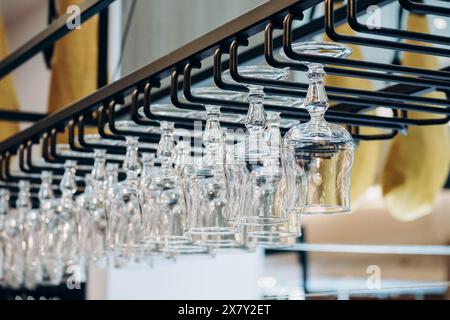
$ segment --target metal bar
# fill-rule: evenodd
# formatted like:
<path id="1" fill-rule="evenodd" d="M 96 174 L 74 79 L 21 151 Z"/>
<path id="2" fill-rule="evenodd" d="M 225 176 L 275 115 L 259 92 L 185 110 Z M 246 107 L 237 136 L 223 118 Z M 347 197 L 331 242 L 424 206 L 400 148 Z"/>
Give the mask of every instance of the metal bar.
<path id="1" fill-rule="evenodd" d="M 385 81 L 392 81 L 406 84 L 421 85 L 445 89 L 450 88 L 449 80 L 450 74 L 445 72 L 432 70 L 421 69 L 403 66 L 399 66 L 348 59 L 331 57 L 324 55 L 301 54 L 293 50 L 291 33 L 293 21 L 296 19 L 293 14 L 288 14 L 284 21 L 284 32 L 283 49 L 286 55 L 290 59 L 299 61 L 318 62 L 324 64 L 329 64 L 349 67 L 348 69 L 325 66 L 325 71 L 330 74 Z M 326 31 L 328 36 L 334 41 L 352 43 L 365 46 L 370 46 L 374 43 L 376 39 L 370 39 L 370 42 L 366 39 L 350 36 L 345 36 L 337 34 L 334 29 L 334 23 L 332 11 L 332 1 L 327 1 L 326 22 Z M 414 75 L 418 75 L 423 77 L 412 77 L 386 73 L 387 72 L 393 72 Z M 385 73 L 364 71 L 367 69 L 371 69 L 381 71 Z M 305 70 L 304 66 L 298 66 L 295 70 Z M 390 48 L 387 44 L 381 45 L 379 46 L 385 48 Z M 356 70 L 353 68 L 359 68 L 364 70 Z M 450 50 L 448 52 L 450 56 Z"/>
<path id="2" fill-rule="evenodd" d="M 322 243 L 318 244 L 310 243 L 297 243 L 288 248 L 277 249 L 275 250 L 292 251 L 304 251 L 313 252 L 336 253 L 374 254 L 387 254 L 410 255 L 442 255 L 446 256 L 450 255 L 450 245 L 391 245 L 349 244 L 328 244 Z"/>
<path id="3" fill-rule="evenodd" d="M 434 90 L 433 88 L 416 85 L 394 84 L 396 85 L 389 86 L 385 88 L 377 91 L 382 94 L 385 93 L 389 94 L 391 93 L 395 93 L 407 96 L 408 95 L 412 96 L 413 95 L 424 94 L 430 92 Z M 333 105 L 333 109 L 340 110 L 355 112 L 359 112 L 368 108 L 364 108 L 364 107 L 346 104 Z M 450 71 L 450 67 L 447 67 L 440 70 Z"/>
<path id="4" fill-rule="evenodd" d="M 400 95 L 392 91 L 385 90 L 372 92 L 371 91 L 332 87 L 327 87 L 327 92 L 331 93 L 355 95 L 359 97 L 372 98 L 378 98 L 385 101 L 406 102 L 415 102 L 421 104 L 436 104 L 442 106 L 448 106 L 448 101 L 441 99 L 434 99 L 409 95 Z M 307 37 L 311 37 L 319 33 L 324 26 L 324 18 L 319 18 L 292 30 L 292 40 L 301 40 Z M 239 60 L 244 63 L 258 56 L 263 49 L 263 44 L 244 51 L 239 54 Z M 213 67 L 209 67 L 195 74 L 191 78 L 192 85 L 204 80 L 211 76 Z M 416 74 L 421 74 L 424 72 L 432 72 L 438 78 L 442 78 L 444 74 L 448 74 L 449 68 L 437 71 L 431 70 L 424 70 L 416 69 L 407 71 Z M 345 21 L 346 13 L 346 7 L 341 7 L 335 11 L 335 25 L 341 24 Z M 170 85 L 152 94 L 152 99 L 157 100 L 170 94 Z M 276 36 L 271 44 L 274 49 L 282 46 L 282 36 Z M 222 69 L 226 69 L 229 64 L 228 59 L 222 62 Z M 363 6 L 373 5 L 376 1 L 364 1 Z M 391 1 L 383 1 L 378 4 L 382 5 L 393 2 Z M 357 16 L 362 12 L 361 5 L 357 11 Z M 282 67 L 281 63 L 273 66 L 276 67 Z M 385 68 L 392 67 L 392 65 L 383 65 Z M 128 110 L 124 108 L 121 112 L 125 113 Z M 304 90 L 308 86 L 305 84 Z M 181 89 L 181 81 L 179 86 Z M 401 71 L 405 71 L 403 68 Z M 234 90 L 240 90 L 235 88 Z M 270 65 L 271 63 L 268 59 Z"/>
<path id="5" fill-rule="evenodd" d="M 300 13 L 311 6 L 323 2 L 319 0 L 279 0 L 268 2 L 197 39 L 183 47 L 135 72 L 121 80 L 105 87 L 38 123 L 34 126 L 0 144 L 0 153 L 7 151 L 14 153 L 17 147 L 30 139 L 34 139 L 56 127 L 61 128 L 76 117 L 87 114 L 93 109 L 106 104 L 111 100 L 120 101 L 134 90 L 138 90 L 150 82 L 158 80 L 180 70 L 188 63 L 194 63 L 207 57 L 220 47 L 228 47 L 231 42 L 237 39 L 245 39 L 263 30 L 267 23 L 271 22 L 279 24 L 287 13 Z M 332 110 L 327 115 L 327 119 L 345 124 L 378 126 L 382 125 L 387 128 L 402 130 L 403 125 L 415 124 L 411 119 L 374 117 L 363 115 L 357 115 L 347 112 L 336 112 Z M 428 75 L 427 79 L 408 77 L 388 78 L 400 81 L 409 81 L 419 86 L 424 85 L 432 87 L 449 87 L 443 79 L 447 79 L 446 72 L 431 70 L 402 70 L 407 73 L 411 72 L 416 75 Z M 343 88 L 334 88 L 340 93 L 335 96 L 331 96 L 334 100 L 358 105 L 360 111 L 367 108 L 366 104 L 390 106 L 389 98 L 398 102 L 400 96 L 393 94 L 386 94 L 386 100 L 379 100 L 362 99 L 357 93 L 353 92 L 359 98 L 344 96 L 349 93 Z M 108 139 L 121 140 L 124 133 L 114 132 L 114 120 L 119 114 L 114 111 L 107 114 L 104 107 L 98 118 L 103 124 L 109 121 L 113 135 L 103 133 L 103 126 L 99 126 L 100 134 Z M 187 108 L 203 108 L 202 105 L 179 102 L 177 96 L 177 89 L 181 88 L 182 82 L 177 80 L 173 82 L 170 91 L 172 99 L 176 99 L 175 103 Z M 356 73 L 351 69 L 338 68 L 337 74 L 367 77 L 367 72 Z M 385 4 L 393 1 L 363 0 L 361 8 L 369 4 Z M 448 114 L 448 108 L 423 108 L 425 112 L 432 111 L 439 113 Z M 285 115 L 298 118 L 302 116 L 301 112 L 294 110 L 286 110 Z M 399 109 L 417 109 L 423 106 L 409 105 L 398 103 Z M 78 139 L 81 147 L 90 148 L 83 140 L 83 131 Z M 377 94 L 360 90 L 359 94 L 368 98 Z M 243 111 L 242 105 L 233 106 L 230 104 L 229 108 L 237 112 Z M 343 21 L 345 18 L 345 7 L 336 11 Z M 315 24 L 317 33 L 324 24 L 324 20 Z M 282 89 L 268 88 L 273 93 L 283 93 Z M 254 56 L 261 55 L 261 51 L 251 51 Z M 436 104 L 445 105 L 444 101 L 437 99 Z M 390 65 L 382 65 L 383 70 L 388 70 Z M 191 95 L 184 95 L 189 100 L 195 98 Z M 444 117 L 440 122 L 449 120 Z M 193 75 L 192 84 L 197 75 Z M 185 85 L 190 84 L 183 79 Z M 137 105 L 134 109 L 135 117 Z M 382 76 L 380 79 L 389 79 Z M 346 66 L 356 66 L 352 64 Z M 190 93 L 190 90 L 184 92 Z"/>
<path id="6" fill-rule="evenodd" d="M 300 95 L 303 91 L 279 89 L 266 86 L 276 86 L 302 89 L 304 90 L 307 85 L 299 83 L 275 80 L 261 79 L 246 77 L 239 75 L 237 64 L 238 55 L 237 50 L 238 45 L 236 40 L 231 44 L 230 53 L 230 74 L 234 80 L 240 83 L 245 83 L 261 85 L 265 85 L 265 92 L 277 95 L 291 95 L 296 96 Z M 387 107 L 392 109 L 409 110 L 413 111 L 434 113 L 446 115 L 450 115 L 450 109 L 448 108 L 425 106 L 421 105 L 390 102 L 379 99 L 365 99 L 361 97 L 352 97 L 328 94 L 329 98 L 333 101 L 373 107 L 380 106 Z M 418 121 L 414 119 L 397 119 L 398 123 L 407 125 L 420 124 L 439 124 L 444 123 L 447 121 L 445 117 L 440 119 L 425 119 Z M 283 66 L 290 66 L 290 63 L 284 63 Z M 239 89 L 235 85 L 233 88 Z"/>
<path id="7" fill-rule="evenodd" d="M 61 16 L 47 28 L 38 34 L 1 61 L 0 62 L 0 79 L 2 78 L 40 52 L 47 48 L 71 31 L 71 29 L 67 23 L 68 19 L 79 17 L 81 23 L 87 20 L 105 8 L 115 0 L 87 0 L 80 5 L 80 10 L 79 14 L 65 14 Z"/>
<path id="8" fill-rule="evenodd" d="M 406 0 L 399 0 L 400 5 L 404 8 L 414 13 L 423 14 L 430 14 L 442 16 L 449 16 L 450 18 L 450 8 L 440 7 L 414 2 L 416 1 Z"/>
<path id="9" fill-rule="evenodd" d="M 98 32 L 98 65 L 97 84 L 97 88 L 100 88 L 108 84 L 108 34 L 109 30 L 108 26 L 109 20 L 109 8 L 106 8 L 99 13 Z"/>
<path id="10" fill-rule="evenodd" d="M 357 19 L 358 7 L 356 0 L 349 0 L 347 4 L 348 14 L 348 23 L 351 27 L 354 30 L 362 33 L 375 34 L 386 36 L 402 38 L 419 41 L 427 41 L 433 43 L 448 45 L 450 44 L 450 38 L 442 36 L 435 35 L 397 29 L 381 27 L 373 28 L 369 28 L 369 26 L 361 24 Z"/>
<path id="11" fill-rule="evenodd" d="M 334 27 L 334 15 L 333 17 L 334 5 L 333 0 L 325 0 L 325 10 L 326 22 L 325 29 L 328 37 L 334 41 L 339 42 L 343 42 L 360 45 L 376 47 L 383 48 L 395 49 L 405 51 L 417 52 L 422 54 L 437 55 L 446 57 L 450 57 L 450 49 L 426 46 L 417 45 L 399 42 L 376 39 L 371 38 L 368 42 L 367 38 L 355 37 L 357 36 L 342 35 L 337 33 Z"/>
<path id="12" fill-rule="evenodd" d="M 413 102 L 421 104 L 435 104 L 441 106 L 448 106 L 449 104 L 448 100 L 444 99 L 437 99 L 425 97 L 410 96 L 406 95 L 391 93 L 384 90 L 383 92 L 375 91 L 360 90 L 351 88 L 332 87 L 326 86 L 327 93 L 331 93 L 347 95 L 379 100 L 397 102 Z M 276 59 L 273 54 L 274 46 L 273 32 L 274 28 L 273 23 L 269 23 L 266 28 L 265 33 L 265 46 L 264 50 L 265 58 L 268 64 L 276 68 L 283 68 L 287 67 L 291 68 L 296 66 L 299 67 L 304 65 L 283 62 Z M 306 90 L 308 84 L 297 84 L 298 88 Z M 448 71 L 446 69 L 439 71 Z M 240 60 L 241 55 L 239 57 Z"/>
<path id="13" fill-rule="evenodd" d="M 35 122 L 40 120 L 46 117 L 48 114 L 30 112 L 14 111 L 6 110 L 0 110 L 0 120 L 3 121 L 11 121 L 16 122 L 20 121 L 25 122 Z"/>
<path id="14" fill-rule="evenodd" d="M 324 28 L 324 18 L 320 17 L 309 22 L 304 25 L 297 27 L 292 30 L 292 40 L 301 40 L 307 37 L 312 37 L 322 32 Z M 260 44 L 240 53 L 239 58 L 242 63 L 247 62 L 259 56 L 264 50 L 264 44 Z M 208 67 L 192 76 L 192 84 L 195 84 L 209 78 L 213 73 L 213 67 Z M 346 10 L 345 6 L 335 10 L 335 25 L 339 25 L 344 23 L 346 18 Z M 360 0 L 365 6 L 376 5 L 382 6 L 391 3 L 396 0 Z M 152 100 L 157 100 L 167 96 L 170 92 L 170 86 L 168 86 L 156 91 L 152 95 Z M 283 35 L 278 35 L 273 40 L 273 47 L 278 48 L 282 47 L 283 39 Z M 229 60 L 222 61 L 222 69 L 226 69 L 229 64 Z M 361 9 L 357 14 L 362 14 Z"/>

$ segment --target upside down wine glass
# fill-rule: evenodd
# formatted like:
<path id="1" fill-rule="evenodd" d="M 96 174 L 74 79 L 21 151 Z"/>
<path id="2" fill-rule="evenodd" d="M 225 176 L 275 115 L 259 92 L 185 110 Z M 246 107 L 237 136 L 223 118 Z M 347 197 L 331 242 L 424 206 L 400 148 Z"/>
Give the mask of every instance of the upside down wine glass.
<path id="1" fill-rule="evenodd" d="M 127 136 L 126 139 L 127 147 L 125 159 L 123 163 L 123 168 L 126 174 L 126 179 L 119 184 L 119 191 L 117 192 L 118 200 L 118 204 L 115 208 L 124 218 L 125 225 L 123 230 L 124 234 L 122 247 L 124 256 L 132 258 L 139 259 L 140 253 L 140 247 L 139 245 L 142 238 L 142 214 L 140 198 L 141 198 L 139 187 L 140 182 L 139 177 L 141 170 L 141 166 L 138 148 L 139 148 L 139 142 L 137 137 Z"/>
<path id="2" fill-rule="evenodd" d="M 304 213 L 310 214 L 315 213 L 322 213 L 329 214 L 350 212 L 349 194 L 351 170 L 354 155 L 355 145 L 351 135 L 347 130 L 340 126 L 329 123 L 324 119 L 324 115 L 329 106 L 327 96 L 323 82 L 325 76 L 324 65 L 314 62 L 300 61 L 308 67 L 307 76 L 309 80 L 309 85 L 304 105 L 311 117 L 310 121 L 291 128 L 286 134 L 283 140 L 283 164 L 288 182 L 287 186 L 288 194 L 296 194 L 297 186 L 302 175 L 306 174 L 307 192 Z M 308 42 L 304 43 L 293 44 L 293 50 L 301 54 L 318 55 L 341 58 L 350 55 L 351 49 L 341 45 L 330 43 Z M 292 204 L 289 209 L 295 211 L 301 209 Z M 282 50 L 281 55 L 288 59 Z"/>
<path id="3" fill-rule="evenodd" d="M 143 239 L 146 247 L 172 254 L 203 252 L 203 248 L 191 245 L 185 234 L 187 228 L 186 205 L 181 180 L 173 166 L 175 147 L 173 138 L 174 124 L 169 122 L 161 121 L 161 138 L 158 146 L 157 155 L 161 164 L 159 171 L 153 177 L 151 183 L 143 192 L 146 201 L 143 208 L 143 216 L 144 220 L 143 231 Z"/>
<path id="4" fill-rule="evenodd" d="M 298 234 L 290 232 L 288 212 L 281 207 L 279 203 L 283 174 L 279 159 L 280 152 L 271 152 L 272 148 L 264 136 L 267 125 L 267 115 L 263 107 L 264 93 L 263 87 L 258 85 L 247 85 L 249 92 L 248 96 L 249 108 L 245 122 L 247 130 L 244 140 L 236 144 L 232 153 L 227 159 L 226 168 L 229 184 L 229 191 L 231 198 L 237 201 L 233 214 L 229 220 L 239 228 L 239 233 L 243 244 L 250 247 L 257 246 L 274 247 L 285 246 L 294 243 Z M 279 80 L 286 79 L 288 75 L 286 70 L 277 69 L 266 66 L 251 66 L 238 69 L 242 75 L 258 78 Z M 225 73 L 225 78 L 232 81 L 228 73 Z"/>
<path id="5" fill-rule="evenodd" d="M 107 209 L 105 196 L 106 180 L 106 174 L 105 170 L 106 160 L 106 150 L 96 149 L 94 152 L 94 163 L 90 174 L 85 176 L 86 186 L 84 192 L 76 200 L 78 213 L 81 221 L 80 226 L 82 233 L 82 250 L 91 260 L 96 261 L 105 257 L 106 247 Z"/>
<path id="6" fill-rule="evenodd" d="M 188 227 L 187 235 L 193 243 L 207 246 L 210 248 L 227 248 L 236 246 L 236 235 L 235 228 L 231 226 L 228 220 L 229 216 L 228 205 L 230 200 L 227 193 L 224 166 L 224 152 L 225 142 L 219 120 L 220 116 L 220 106 L 206 105 L 206 124 L 202 139 L 205 150 L 204 155 L 200 158 L 196 157 L 193 164 L 186 166 L 183 172 L 183 186 L 187 203 L 188 213 Z"/>
<path id="7" fill-rule="evenodd" d="M 22 238 L 23 234 L 23 218 L 21 210 L 10 210 L 9 205 L 9 191 L 2 191 L 2 214 L 5 213 L 3 230 L 2 234 L 3 252 L 3 281 L 8 286 L 16 289 L 20 288 L 24 280 L 25 262 L 22 248 L 23 248 Z M 25 181 L 19 181 L 19 190 L 23 188 Z"/>

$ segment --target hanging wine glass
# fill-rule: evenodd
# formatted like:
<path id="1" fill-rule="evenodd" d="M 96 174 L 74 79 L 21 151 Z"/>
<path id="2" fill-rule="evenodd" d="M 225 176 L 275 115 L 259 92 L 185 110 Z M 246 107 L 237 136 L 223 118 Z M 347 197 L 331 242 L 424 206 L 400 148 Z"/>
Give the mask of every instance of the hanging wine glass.
<path id="1" fill-rule="evenodd" d="M 59 254 L 58 247 L 58 231 L 59 217 L 56 212 L 57 202 L 54 196 L 52 185 L 53 176 L 51 172 L 47 171 L 43 171 L 41 175 L 41 183 L 38 196 L 39 200 L 39 231 L 38 242 L 39 244 L 43 270 L 43 279 L 49 283 L 56 285 L 61 282 L 63 275 L 63 262 Z"/>
<path id="2" fill-rule="evenodd" d="M 297 237 L 301 235 L 301 217 L 298 212 L 287 209 L 294 200 L 299 204 L 301 209 L 301 204 L 305 203 L 306 189 L 306 185 L 303 180 L 296 192 L 301 191 L 299 194 L 291 194 L 287 187 L 287 178 L 282 167 L 283 174 L 281 182 L 277 191 L 277 210 L 284 210 L 288 218 L 288 223 L 280 227 L 285 231 L 284 237 Z M 267 126 L 265 136 L 267 142 L 269 146 L 270 159 L 278 159 L 273 163 L 281 166 L 281 161 L 282 151 L 281 147 L 282 143 L 282 138 L 280 130 L 281 120 L 281 113 L 277 112 L 267 112 Z"/>
<path id="3" fill-rule="evenodd" d="M 15 289 L 17 289 L 21 287 L 24 281 L 24 270 L 25 266 L 24 255 L 22 244 L 23 238 L 23 219 L 22 212 L 18 210 L 10 210 L 9 205 L 9 191 L 3 191 L 3 208 L 6 215 L 4 219 L 3 241 L 3 280 L 6 286 Z M 19 190 L 24 188 L 25 181 L 19 181 Z"/>
<path id="4" fill-rule="evenodd" d="M 77 187 L 75 175 L 76 175 L 76 161 L 66 161 L 65 166 L 65 171 L 60 183 L 61 197 L 56 202 L 55 211 L 57 218 L 56 234 L 57 239 L 55 243 L 59 257 L 65 265 L 77 264 L 80 251 L 79 243 L 80 235 L 79 222 L 74 199 L 74 194 L 76 193 Z"/>
<path id="5" fill-rule="evenodd" d="M 289 232 L 289 217 L 287 211 L 281 209 L 278 203 L 279 199 L 278 191 L 281 187 L 283 175 L 279 161 L 279 156 L 272 153 L 268 143 L 264 136 L 267 123 L 267 116 L 263 105 L 264 91 L 262 86 L 254 85 L 247 85 L 249 92 L 248 96 L 249 108 L 245 124 L 248 131 L 244 140 L 235 145 L 232 155 L 227 158 L 227 173 L 230 191 L 237 201 L 231 221 L 240 228 L 241 241 L 245 245 L 274 247 L 290 245 L 295 241 L 295 235 Z M 250 77 L 280 80 L 288 78 L 287 71 L 266 66 L 239 67 L 239 73 Z M 229 73 L 225 73 L 225 78 L 229 81 L 233 81 Z"/>
<path id="6" fill-rule="evenodd" d="M 122 255 L 131 259 L 140 259 L 140 245 L 143 235 L 141 202 L 142 196 L 139 189 L 140 183 L 139 177 L 141 170 L 141 166 L 139 152 L 139 141 L 137 137 L 126 136 L 126 141 L 127 149 L 125 159 L 122 166 L 127 178 L 118 185 L 118 192 L 116 192 L 116 204 L 114 209 L 124 218 L 125 225 L 124 226 L 121 246 Z"/>
<path id="7" fill-rule="evenodd" d="M 106 223 L 107 221 L 106 230 L 106 247 L 109 253 L 113 253 L 115 248 L 121 243 L 121 227 L 123 224 L 122 217 L 119 213 L 114 207 L 114 200 L 116 196 L 118 182 L 119 168 L 119 164 L 115 163 L 108 163 L 106 166 L 106 195 L 105 199 Z M 90 176 L 89 179 L 93 179 Z"/>
<path id="8" fill-rule="evenodd" d="M 106 164 L 106 150 L 94 150 L 94 163 L 90 174 L 85 175 L 85 188 L 83 194 L 79 195 L 76 200 L 78 212 L 81 222 L 81 231 L 84 236 L 82 249 L 87 257 L 94 261 L 97 261 L 106 258 L 106 226 L 107 222 L 106 211 L 106 172 L 105 168 Z"/>
<path id="9" fill-rule="evenodd" d="M 155 163 L 155 155 L 152 153 L 144 153 L 142 156 L 142 168 L 140 181 L 139 186 L 140 191 L 141 190 L 145 190 L 151 185 L 153 176 L 156 172 Z M 141 206 L 143 206 L 145 202 L 145 198 L 143 194 L 141 194 L 140 199 Z"/>
<path id="10" fill-rule="evenodd" d="M 351 170 L 354 155 L 355 145 L 351 135 L 345 128 L 328 122 L 323 118 L 328 106 L 328 100 L 323 82 L 325 74 L 322 64 L 314 62 L 300 61 L 308 67 L 307 75 L 309 80 L 309 85 L 304 105 L 311 117 L 310 121 L 294 127 L 285 135 L 283 142 L 283 164 L 288 182 L 288 188 L 292 189 L 290 193 L 297 189 L 295 185 L 302 175 L 306 173 L 307 185 L 307 192 L 304 213 L 324 213 L 329 214 L 350 212 L 349 194 Z M 351 54 L 351 49 L 338 44 L 314 42 L 293 44 L 292 49 L 300 54 L 321 55 L 332 57 L 345 57 Z M 300 209 L 297 204 L 293 203 L 290 209 L 299 211 L 303 210 L 303 204 Z M 281 55 L 287 58 L 282 50 Z"/>
<path id="11" fill-rule="evenodd" d="M 9 205 L 10 195 L 9 190 L 5 189 L 0 189 L 0 279 L 4 279 L 4 263 L 5 265 L 4 247 L 6 239 L 5 228 L 5 222 L 7 214 L 10 210 Z"/>
<path id="12" fill-rule="evenodd" d="M 182 178 L 183 178 L 184 171 L 186 167 L 191 165 L 192 163 L 191 150 L 191 143 L 190 141 L 182 140 L 183 141 L 179 141 L 175 147 L 174 167 L 178 175 Z"/>
<path id="13" fill-rule="evenodd" d="M 19 190 L 16 203 L 17 218 L 16 222 L 20 223 L 19 228 L 21 232 L 21 246 L 17 248 L 19 250 L 15 254 L 16 256 L 20 255 L 20 258 L 23 263 L 23 276 L 21 276 L 23 283 L 26 288 L 33 289 L 40 281 L 41 272 L 37 269 L 41 266 L 38 260 L 39 255 L 36 254 L 35 240 L 37 223 L 36 213 L 31 211 L 30 186 L 29 181 L 21 180 L 19 183 Z"/>
<path id="14" fill-rule="evenodd" d="M 173 167 L 174 155 L 174 143 L 173 138 L 174 124 L 169 122 L 161 121 L 161 138 L 158 146 L 157 155 L 161 165 L 158 173 L 153 177 L 151 186 L 145 190 L 145 197 L 146 201 L 143 212 L 147 223 L 144 227 L 145 233 L 143 237 L 146 246 L 172 254 L 177 253 L 193 253 L 202 252 L 204 248 L 191 245 L 185 234 L 187 228 L 186 205 L 182 187 L 181 179 L 177 174 Z"/>
<path id="15" fill-rule="evenodd" d="M 274 112 L 267 112 L 267 125 L 264 136 L 267 143 L 268 151 L 268 156 L 263 162 L 263 166 L 254 170 L 250 176 L 250 179 L 255 179 L 255 198 L 260 201 L 251 201 L 252 205 L 256 204 L 256 210 L 262 213 L 259 219 L 264 219 L 262 223 L 254 224 L 250 223 L 246 225 L 245 233 L 247 246 L 262 246 L 271 248 L 292 245 L 300 234 L 300 224 L 299 215 L 285 210 L 285 197 L 290 197 L 284 191 L 284 177 L 280 159 L 281 153 L 280 113 Z M 284 221 L 272 222 L 274 217 L 280 218 Z M 264 221 L 269 215 L 273 218 L 268 222 Z"/>
<path id="16" fill-rule="evenodd" d="M 24 286 L 28 289 L 33 290 L 43 279 L 41 258 L 39 248 L 40 243 L 38 242 L 40 222 L 37 210 L 32 210 L 30 190 L 30 185 L 28 181 L 23 181 L 18 188 L 20 188 L 16 205 L 17 209 L 20 213 L 19 213 L 23 218 L 23 238 L 22 247 L 24 251 L 24 261 L 25 265 L 24 270 Z"/>
<path id="17" fill-rule="evenodd" d="M 224 166 L 224 139 L 219 120 L 220 116 L 220 107 L 216 106 L 205 106 L 206 110 L 206 123 L 202 141 L 205 148 L 205 154 L 193 164 L 185 168 L 183 178 L 183 183 L 187 201 L 188 215 L 188 236 L 193 243 L 207 246 L 211 248 L 223 248 L 234 247 L 236 244 L 236 231 L 234 227 L 228 223 L 229 217 L 228 204 L 230 200 L 227 195 Z"/>

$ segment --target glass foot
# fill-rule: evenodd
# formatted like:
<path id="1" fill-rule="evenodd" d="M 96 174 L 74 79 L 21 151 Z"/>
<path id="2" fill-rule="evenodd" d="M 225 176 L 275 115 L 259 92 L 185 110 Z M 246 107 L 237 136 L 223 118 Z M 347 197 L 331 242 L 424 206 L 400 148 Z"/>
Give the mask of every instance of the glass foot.
<path id="1" fill-rule="evenodd" d="M 232 248 L 237 246 L 236 239 L 236 233 L 229 228 L 192 228 L 188 233 L 189 239 L 195 244 L 207 246 L 213 248 Z"/>
<path id="2" fill-rule="evenodd" d="M 335 206 L 315 205 L 306 205 L 304 211 L 302 214 L 308 215 L 309 214 L 336 214 L 340 213 L 344 214 L 346 213 L 350 213 L 351 209 L 349 207 L 339 206 Z"/>
<path id="3" fill-rule="evenodd" d="M 345 46 L 340 44 L 329 42 L 301 42 L 292 44 L 292 50 L 298 54 L 302 54 L 322 56 L 337 58 L 344 58 L 349 56 L 352 52 L 351 48 Z M 286 55 L 283 49 L 280 50 L 280 55 L 284 58 L 288 60 L 292 60 Z M 301 63 L 306 64 L 312 64 L 308 61 L 300 61 Z"/>
<path id="4" fill-rule="evenodd" d="M 259 231 L 253 232 L 248 233 L 246 241 L 247 246 L 251 247 L 252 246 L 257 246 L 267 248 L 282 248 L 291 246 L 296 243 L 297 236 L 291 233 L 278 232 L 264 231 Z"/>

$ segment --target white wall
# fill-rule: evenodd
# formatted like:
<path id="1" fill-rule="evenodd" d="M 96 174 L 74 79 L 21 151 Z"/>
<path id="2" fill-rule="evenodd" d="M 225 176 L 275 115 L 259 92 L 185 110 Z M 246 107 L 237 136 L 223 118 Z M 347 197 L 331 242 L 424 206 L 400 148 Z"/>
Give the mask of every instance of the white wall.
<path id="1" fill-rule="evenodd" d="M 123 75 L 127 74 L 170 52 L 221 25 L 267 1 L 265 0 L 151 0 L 137 0 L 136 8 L 124 54 Z M 124 1 L 124 24 L 132 1 Z"/>
<path id="2" fill-rule="evenodd" d="M 91 269 L 89 276 L 87 295 L 90 300 L 101 299 L 259 299 L 261 295 L 258 279 L 263 275 L 263 267 L 264 257 L 261 250 L 254 253 L 241 252 L 237 253 L 226 253 L 218 254 L 214 257 L 209 256 L 191 255 L 181 256 L 175 261 L 156 257 L 152 268 L 147 265 L 137 265 L 122 269 L 109 268 L 105 269 L 99 268 Z"/>

